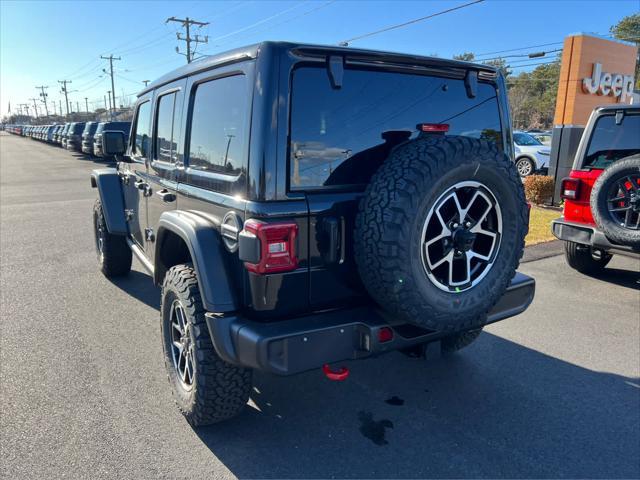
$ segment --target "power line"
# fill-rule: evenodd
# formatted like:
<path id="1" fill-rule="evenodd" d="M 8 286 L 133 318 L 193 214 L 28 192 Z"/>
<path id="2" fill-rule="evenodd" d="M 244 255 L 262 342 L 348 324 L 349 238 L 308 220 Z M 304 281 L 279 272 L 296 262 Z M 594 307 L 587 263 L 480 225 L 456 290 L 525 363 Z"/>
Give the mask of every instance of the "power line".
<path id="1" fill-rule="evenodd" d="M 113 54 L 112 54 L 107 57 L 101 55 L 100 58 L 109 60 L 111 83 L 112 87 L 113 101 L 113 108 L 112 113 L 113 115 L 113 110 L 115 110 L 115 90 L 114 79 L 113 64 L 113 60 L 121 60 L 121 57 L 114 57 Z M 106 70 L 103 69 L 104 72 L 107 73 Z"/>
<path id="2" fill-rule="evenodd" d="M 190 31 L 190 27 L 193 25 L 200 27 L 209 25 L 209 22 L 202 22 L 191 19 L 188 17 L 181 19 L 171 16 L 173 17 L 168 18 L 165 23 L 172 22 L 181 23 L 186 32 L 186 36 L 182 37 L 180 33 L 176 34 L 178 40 L 186 41 L 187 50 L 186 55 L 187 63 L 191 63 L 193 57 L 191 47 L 191 43 L 195 43 L 196 47 L 198 43 L 208 43 L 208 36 L 201 38 L 198 34 L 191 38 Z M 176 48 L 176 52 L 182 55 L 177 46 Z"/>
<path id="3" fill-rule="evenodd" d="M 364 34 L 339 42 L 339 45 L 344 46 L 348 46 L 351 42 L 392 30 L 416 23 L 464 8 L 476 4 L 483 2 L 485 0 L 474 0 L 474 1 L 448 9 L 402 23 Z"/>
<path id="4" fill-rule="evenodd" d="M 40 94 L 41 100 L 44 104 L 45 108 L 46 116 L 50 116 L 49 115 L 47 103 L 47 98 L 48 94 L 44 91 L 50 87 L 46 86 L 37 86 L 34 88 L 42 90 Z"/>
<path id="5" fill-rule="evenodd" d="M 478 54 L 475 56 L 478 57 L 497 54 L 523 50 L 534 48 L 538 48 L 543 47 L 556 45 L 565 43 L 563 42 L 551 42 L 553 43 L 549 43 L 529 46 L 499 51 L 489 52 Z"/>
<path id="6" fill-rule="evenodd" d="M 474 59 L 483 62 L 506 59 L 507 58 L 519 58 L 524 57 L 525 60 L 530 59 L 543 57 L 547 54 L 560 52 L 564 49 L 557 49 L 553 50 L 537 52 L 532 52 L 523 54 L 519 54 L 509 55 L 497 57 L 482 59 Z"/>

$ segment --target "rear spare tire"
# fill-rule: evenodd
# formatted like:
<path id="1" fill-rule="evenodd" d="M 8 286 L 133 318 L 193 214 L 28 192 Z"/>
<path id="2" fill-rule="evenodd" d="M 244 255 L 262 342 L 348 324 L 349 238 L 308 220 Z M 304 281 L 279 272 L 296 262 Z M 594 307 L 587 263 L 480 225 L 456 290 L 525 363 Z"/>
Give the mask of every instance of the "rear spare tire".
<path id="1" fill-rule="evenodd" d="M 442 331 L 455 331 L 483 325 L 488 312 L 501 297 L 514 275 L 524 248 L 524 239 L 528 230 L 528 213 L 522 183 L 514 164 L 493 143 L 464 137 L 439 137 L 426 135 L 397 147 L 373 177 L 360 204 L 355 233 L 355 256 L 360 275 L 366 288 L 375 301 L 394 317 L 430 329 Z"/>
<path id="2" fill-rule="evenodd" d="M 595 222 L 609 240 L 618 244 L 640 249 L 640 155 L 634 155 L 617 161 L 608 167 L 598 178 L 592 188 L 590 203 L 592 212 Z"/>

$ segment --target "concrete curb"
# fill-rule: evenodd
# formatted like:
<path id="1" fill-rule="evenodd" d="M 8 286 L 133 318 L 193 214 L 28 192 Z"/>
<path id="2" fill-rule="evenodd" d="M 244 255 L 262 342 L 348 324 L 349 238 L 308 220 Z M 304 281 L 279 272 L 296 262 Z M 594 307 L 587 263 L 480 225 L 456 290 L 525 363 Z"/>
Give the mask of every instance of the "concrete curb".
<path id="1" fill-rule="evenodd" d="M 539 260 L 550 257 L 561 255 L 563 252 L 563 242 L 559 240 L 554 240 L 537 244 L 525 248 L 524 254 L 520 263 L 526 263 Z"/>

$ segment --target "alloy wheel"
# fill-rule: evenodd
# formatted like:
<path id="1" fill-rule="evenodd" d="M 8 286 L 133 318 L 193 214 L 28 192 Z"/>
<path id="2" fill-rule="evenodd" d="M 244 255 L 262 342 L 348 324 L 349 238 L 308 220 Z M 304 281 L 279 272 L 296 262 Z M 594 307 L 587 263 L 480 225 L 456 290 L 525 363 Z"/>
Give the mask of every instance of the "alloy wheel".
<path id="1" fill-rule="evenodd" d="M 495 196 L 485 185 L 475 181 L 464 181 L 456 184 L 441 195 L 428 212 L 422 231 L 421 244 L 421 255 L 423 266 L 427 276 L 436 287 L 447 292 L 458 293 L 474 287 L 487 275 L 494 263 L 500 244 L 502 229 L 502 214 Z"/>

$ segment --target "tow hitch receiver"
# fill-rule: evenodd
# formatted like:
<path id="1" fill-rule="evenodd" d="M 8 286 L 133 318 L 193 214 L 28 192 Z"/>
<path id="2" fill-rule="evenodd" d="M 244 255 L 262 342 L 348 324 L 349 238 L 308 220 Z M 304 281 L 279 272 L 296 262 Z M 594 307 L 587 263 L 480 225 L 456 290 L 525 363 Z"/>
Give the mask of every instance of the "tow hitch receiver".
<path id="1" fill-rule="evenodd" d="M 328 364 L 324 364 L 322 368 L 323 372 L 328 379 L 334 381 L 342 381 L 346 380 L 349 374 L 349 370 L 345 367 L 341 367 L 337 370 L 332 370 Z"/>

